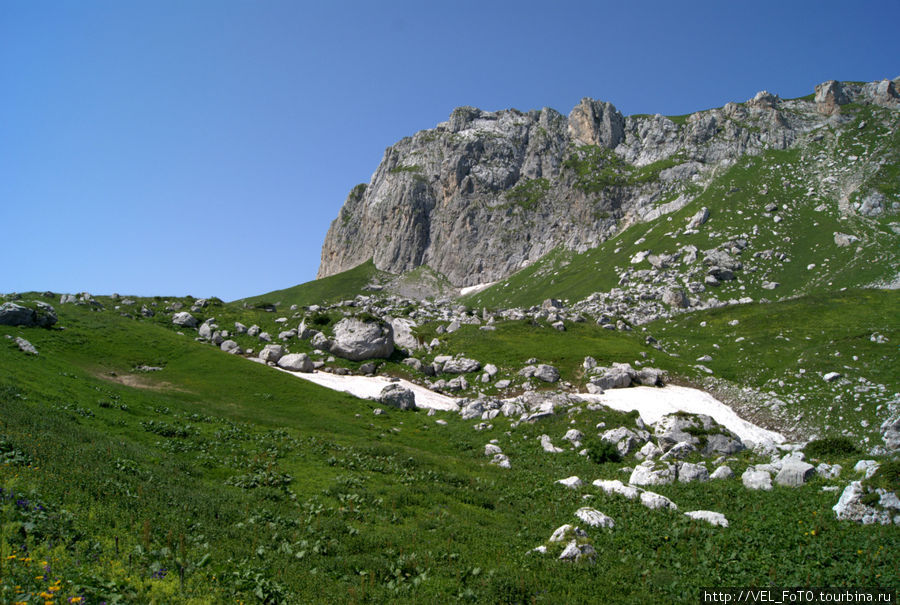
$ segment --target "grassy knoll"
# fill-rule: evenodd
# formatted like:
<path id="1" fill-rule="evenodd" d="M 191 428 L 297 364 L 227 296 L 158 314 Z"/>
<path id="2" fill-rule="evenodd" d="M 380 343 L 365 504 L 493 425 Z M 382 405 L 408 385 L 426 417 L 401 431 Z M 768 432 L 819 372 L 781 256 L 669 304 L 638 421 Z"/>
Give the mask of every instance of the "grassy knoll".
<path id="1" fill-rule="evenodd" d="M 276 304 L 282 307 L 286 308 L 293 304 L 302 306 L 307 305 L 328 303 L 350 298 L 364 292 L 365 287 L 375 279 L 386 274 L 376 269 L 371 259 L 354 268 L 335 275 L 297 285 L 292 287 L 242 299 L 236 302 L 245 302 L 251 305 Z"/>

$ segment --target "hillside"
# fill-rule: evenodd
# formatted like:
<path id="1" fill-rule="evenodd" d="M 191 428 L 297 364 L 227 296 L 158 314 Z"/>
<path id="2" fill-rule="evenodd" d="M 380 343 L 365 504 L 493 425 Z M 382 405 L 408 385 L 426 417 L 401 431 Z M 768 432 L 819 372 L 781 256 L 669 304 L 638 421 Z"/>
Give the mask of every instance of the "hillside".
<path id="1" fill-rule="evenodd" d="M 247 356 L 286 324 L 277 313 L 209 300 L 72 296 L 56 306 L 60 321 L 52 328 L 0 326 L 0 333 L 27 339 L 39 353 L 28 356 L 10 339 L 0 350 L 2 526 L 2 599 L 9 602 L 42 592 L 87 603 L 124 602 L 432 602 L 449 598 L 477 602 L 693 601 L 694 592 L 708 583 L 766 585 L 773 563 L 783 584 L 810 586 L 896 586 L 900 581 L 891 554 L 899 547 L 894 529 L 836 520 L 831 508 L 844 485 L 865 443 L 875 443 L 886 404 L 875 402 L 900 389 L 892 346 L 868 338 L 873 329 L 888 343 L 899 339 L 896 296 L 850 293 L 831 300 L 806 299 L 777 311 L 785 321 L 785 349 L 768 362 L 808 355 L 806 367 L 813 377 L 833 368 L 817 350 L 826 339 L 879 385 L 842 427 L 866 418 L 873 430 L 849 449 L 809 450 L 809 460 L 844 465 L 839 478 L 816 477 L 799 486 L 749 491 L 738 476 L 772 457 L 766 450 L 746 450 L 727 458 L 735 479 L 658 485 L 652 488 L 685 510 L 714 510 L 727 517 L 729 528 L 710 526 L 674 511 L 652 510 L 594 485 L 572 490 L 554 483 L 561 478 L 615 479 L 637 462 L 632 452 L 621 462 L 579 456 L 577 447 L 543 453 L 538 437 L 548 434 L 557 445 L 575 428 L 590 445 L 598 426 L 636 428 L 636 417 L 591 404 L 526 423 L 500 413 L 489 422 L 452 412 L 372 412 L 380 404 L 329 391 L 208 344 L 203 327 L 237 323 L 227 336 L 240 342 Z M 420 338 L 440 337 L 440 346 L 418 357 L 425 362 L 460 353 L 497 364 L 500 377 L 552 398 L 559 388 L 520 378 L 518 370 L 534 356 L 560 369 L 562 386 L 584 384 L 589 378 L 580 361 L 590 354 L 601 364 L 644 358 L 690 384 L 704 379 L 690 361 L 710 344 L 697 324 L 702 320 L 723 344 L 721 361 L 709 361 L 722 385 L 765 385 L 767 362 L 747 365 L 770 340 L 775 327 L 752 319 L 765 308 L 743 305 L 689 316 L 685 322 L 650 324 L 659 348 L 646 344 L 644 334 L 572 322 L 564 333 L 541 321 L 496 318 L 494 332 L 466 324 L 449 335 L 424 317 L 443 308 L 401 299 L 357 299 L 358 308 L 397 315 L 401 307 L 421 320 Z M 581 543 L 597 546 L 592 563 L 568 564 L 530 553 L 586 503 L 615 519 L 615 529 L 590 529 Z M 309 341 L 284 332 L 277 338 L 295 352 L 306 351 L 332 372 L 366 373 L 363 364 L 317 354 Z M 342 307 L 322 307 L 318 314 L 299 309 L 291 315 L 328 331 Z M 833 419 L 814 401 L 802 408 L 822 434 L 840 435 Z M 378 363 L 377 372 L 427 382 L 397 355 Z M 746 416 L 773 428 L 792 428 L 756 402 L 744 401 Z M 501 448 L 513 467 L 495 467 L 485 455 L 488 441 Z M 789 319 L 801 309 L 835 319 L 813 325 Z M 198 330 L 172 323 L 187 310 L 205 323 Z M 852 396 L 855 373 L 842 369 L 849 381 L 827 385 Z M 729 344 L 728 328 L 747 335 L 749 349 Z M 237 330 L 242 321 L 260 328 L 259 336 Z M 35 292 L 17 300 L 48 300 Z M 824 334 L 809 344 L 803 334 Z"/>

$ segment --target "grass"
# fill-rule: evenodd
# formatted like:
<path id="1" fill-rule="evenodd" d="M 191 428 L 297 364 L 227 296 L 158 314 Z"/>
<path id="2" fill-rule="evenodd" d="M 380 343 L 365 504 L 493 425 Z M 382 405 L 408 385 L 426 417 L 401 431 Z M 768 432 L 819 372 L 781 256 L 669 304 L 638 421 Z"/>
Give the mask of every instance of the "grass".
<path id="1" fill-rule="evenodd" d="M 281 307 L 288 307 L 293 304 L 304 306 L 320 304 L 353 298 L 358 294 L 365 293 L 365 287 L 374 281 L 386 278 L 387 274 L 378 270 L 371 259 L 358 266 L 338 274 L 308 282 L 289 288 L 275 291 L 237 301 L 253 305 L 265 301 L 277 302 Z"/>
<path id="2" fill-rule="evenodd" d="M 599 552 L 596 565 L 569 565 L 528 553 L 584 504 L 580 493 L 552 483 L 574 473 L 588 480 L 621 476 L 616 462 L 598 464 L 573 452 L 545 455 L 536 441 L 546 432 L 558 443 L 570 427 L 593 435 L 597 422 L 633 424 L 628 414 L 588 410 L 514 428 L 501 416 L 485 434 L 453 415 L 438 414 L 449 422 L 441 427 L 422 412 L 372 415 L 374 404 L 320 388 L 264 366 L 225 354 L 177 332 L 161 318 L 125 317 L 103 298 L 104 311 L 71 305 L 59 306 L 59 329 L 0 328 L 3 334 L 24 335 L 42 354 L 25 357 L 10 344 L 0 347 L 0 487 L 0 600 L 83 597 L 83 602 L 432 602 L 450 600 L 466 602 L 693 602 L 699 587 L 717 583 L 852 586 L 897 584 L 896 531 L 836 522 L 829 510 L 836 496 L 820 492 L 817 481 L 796 491 L 747 492 L 737 479 L 710 484 L 661 486 L 658 490 L 687 510 L 702 508 L 722 511 L 732 524 L 726 532 L 585 488 L 593 505 L 616 519 L 616 530 L 588 530 Z M 490 342 L 465 327 L 448 337 L 448 348 L 513 364 L 539 344 L 537 357 L 552 358 L 569 376 L 586 351 L 618 360 L 639 353 L 637 339 L 625 334 L 578 332 L 579 349 L 567 351 L 553 330 L 515 324 L 499 327 Z M 488 464 L 482 446 L 495 437 L 514 465 L 507 471 Z M 210 310 L 218 315 L 254 313 L 265 319 L 273 314 L 224 305 Z M 162 366 L 162 371 L 139 374 L 133 368 L 142 364 Z M 734 469 L 753 462 L 743 454 Z"/>

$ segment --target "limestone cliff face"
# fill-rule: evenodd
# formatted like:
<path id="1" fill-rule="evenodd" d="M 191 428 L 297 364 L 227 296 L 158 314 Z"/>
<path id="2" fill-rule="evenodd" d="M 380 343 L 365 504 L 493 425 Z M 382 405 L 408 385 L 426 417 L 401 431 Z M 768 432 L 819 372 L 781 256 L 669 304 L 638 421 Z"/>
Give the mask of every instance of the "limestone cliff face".
<path id="1" fill-rule="evenodd" d="M 425 264 L 446 276 L 457 287 L 499 280 L 561 245 L 578 251 L 593 247 L 632 222 L 664 208 L 676 208 L 698 192 L 716 169 L 744 154 L 787 148 L 801 141 L 807 132 L 840 117 L 840 105 L 851 102 L 898 106 L 899 80 L 860 84 L 828 82 L 817 87 L 814 99 L 783 100 L 764 91 L 748 101 L 672 119 L 658 115 L 624 117 L 612 104 L 585 98 L 566 116 L 547 108 L 526 113 L 515 110 L 487 112 L 470 107 L 456 108 L 447 121 L 390 146 L 370 182 L 353 189 L 325 237 L 318 278 L 341 272 L 373 258 L 377 268 L 399 274 Z"/>

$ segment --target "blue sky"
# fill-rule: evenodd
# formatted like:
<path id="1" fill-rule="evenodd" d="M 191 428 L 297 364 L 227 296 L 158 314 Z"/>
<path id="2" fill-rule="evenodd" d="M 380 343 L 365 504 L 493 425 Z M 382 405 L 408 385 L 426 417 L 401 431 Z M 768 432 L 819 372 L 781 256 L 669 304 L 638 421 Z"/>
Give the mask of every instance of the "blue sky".
<path id="1" fill-rule="evenodd" d="M 4 258 L 0 265 L 0 292 L 50 289 L 65 292 L 216 296 L 230 301 L 314 279 L 325 234 L 352 186 L 369 180 L 388 145 L 446 119 L 455 106 L 471 105 L 487 109 L 552 107 L 566 114 L 585 95 L 613 102 L 622 113 L 683 114 L 750 98 L 762 88 L 787 98 L 810 94 L 817 83 L 830 79 L 871 80 L 900 76 L 896 26 L 900 21 L 900 2 L 792 1 L 716 2 L 399 2 L 203 1 L 0 0 L 0 201 Z"/>

